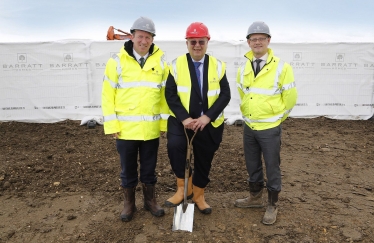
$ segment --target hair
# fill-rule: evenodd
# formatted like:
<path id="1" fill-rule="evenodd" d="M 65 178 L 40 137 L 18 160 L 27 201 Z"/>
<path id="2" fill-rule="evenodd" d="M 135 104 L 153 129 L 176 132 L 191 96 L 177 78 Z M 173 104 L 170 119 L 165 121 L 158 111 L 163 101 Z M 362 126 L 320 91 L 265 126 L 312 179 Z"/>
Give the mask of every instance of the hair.
<path id="1" fill-rule="evenodd" d="M 135 33 L 137 29 L 132 30 L 130 31 L 133 36 L 134 34 Z M 146 32 L 152 35 L 153 38 L 154 36 L 156 35 L 147 31 L 144 32 Z M 143 31 L 145 30 L 141 30 Z"/>
<path id="2" fill-rule="evenodd" d="M 265 33 L 251 33 L 253 34 L 249 34 L 246 38 L 247 39 L 249 39 L 251 35 L 256 34 L 262 34 L 267 35 L 268 38 L 271 38 L 271 36 Z"/>

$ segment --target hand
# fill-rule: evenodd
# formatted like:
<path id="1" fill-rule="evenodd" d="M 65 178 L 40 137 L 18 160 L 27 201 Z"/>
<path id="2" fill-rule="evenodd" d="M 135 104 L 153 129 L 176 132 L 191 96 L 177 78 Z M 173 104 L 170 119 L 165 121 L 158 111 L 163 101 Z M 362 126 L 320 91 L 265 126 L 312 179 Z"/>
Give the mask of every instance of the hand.
<path id="1" fill-rule="evenodd" d="M 193 130 L 193 127 L 196 121 L 196 119 L 188 118 L 184 120 L 183 119 L 182 123 L 186 129 L 190 129 Z"/>
<path id="2" fill-rule="evenodd" d="M 112 139 L 118 139 L 119 137 L 119 131 L 118 133 L 108 134 L 114 138 Z"/>
<path id="3" fill-rule="evenodd" d="M 200 129 L 201 132 L 204 128 L 211 120 L 208 116 L 204 115 L 203 115 L 194 121 L 196 122 L 193 124 L 193 128 L 192 129 L 196 132 Z"/>

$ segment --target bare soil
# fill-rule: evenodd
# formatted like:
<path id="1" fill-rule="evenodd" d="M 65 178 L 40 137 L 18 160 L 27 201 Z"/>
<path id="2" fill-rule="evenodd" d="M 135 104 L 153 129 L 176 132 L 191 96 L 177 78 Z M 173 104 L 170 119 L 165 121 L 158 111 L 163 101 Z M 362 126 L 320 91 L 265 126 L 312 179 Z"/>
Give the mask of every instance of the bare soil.
<path id="1" fill-rule="evenodd" d="M 104 135 L 102 125 L 90 130 L 79 122 L 69 120 L 51 124 L 8 122 L 0 124 L 0 242 L 176 242 L 180 243 L 221 242 L 374 242 L 374 121 L 333 120 L 321 117 L 312 119 L 289 118 L 283 124 L 282 147 L 282 166 L 283 189 L 280 195 L 278 219 L 274 225 L 266 226 L 261 223 L 265 208 L 247 209 L 234 207 L 234 200 L 248 195 L 247 174 L 245 167 L 242 140 L 242 126 L 226 125 L 223 141 L 214 159 L 211 174 L 211 181 L 206 190 L 206 199 L 213 209 L 212 215 L 204 215 L 195 209 L 193 232 L 172 231 L 174 210 L 165 208 L 166 215 L 158 219 L 143 208 L 143 197 L 139 185 L 136 194 L 137 211 L 132 221 L 124 223 L 119 218 L 123 199 L 119 178 L 120 165 L 113 138 Z M 169 164 L 166 149 L 166 137 L 161 137 L 158 164 L 157 200 L 161 204 L 175 192 L 175 178 Z"/>

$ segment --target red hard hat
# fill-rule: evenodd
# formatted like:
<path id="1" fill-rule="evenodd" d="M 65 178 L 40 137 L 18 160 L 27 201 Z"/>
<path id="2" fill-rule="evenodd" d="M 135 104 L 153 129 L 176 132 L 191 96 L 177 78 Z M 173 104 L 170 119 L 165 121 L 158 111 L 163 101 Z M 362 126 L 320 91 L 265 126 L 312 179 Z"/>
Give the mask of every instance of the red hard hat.
<path id="1" fill-rule="evenodd" d="M 195 22 L 191 24 L 190 24 L 187 29 L 186 32 L 186 39 L 189 38 L 194 38 L 207 37 L 209 41 L 210 40 L 210 36 L 207 26 L 200 22 Z"/>

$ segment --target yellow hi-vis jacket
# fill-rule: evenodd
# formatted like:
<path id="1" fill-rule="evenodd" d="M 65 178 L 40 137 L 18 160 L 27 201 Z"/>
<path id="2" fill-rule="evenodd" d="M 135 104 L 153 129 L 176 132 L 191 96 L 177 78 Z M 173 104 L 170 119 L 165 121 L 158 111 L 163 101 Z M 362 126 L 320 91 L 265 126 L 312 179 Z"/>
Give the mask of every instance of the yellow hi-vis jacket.
<path id="1" fill-rule="evenodd" d="M 297 100 L 297 92 L 292 67 L 287 63 L 282 62 L 279 58 L 274 56 L 272 50 L 268 48 L 268 57 L 265 65 L 256 77 L 254 75 L 254 71 L 252 65 L 253 57 L 253 52 L 251 51 L 245 54 L 245 57 L 250 59 L 238 69 L 237 76 L 237 86 L 241 101 L 240 107 L 243 118 L 248 126 L 254 130 L 263 130 L 272 128 L 277 126 L 287 118 L 292 109 L 295 105 Z"/>
<path id="2" fill-rule="evenodd" d="M 167 119 L 169 115 L 169 110 L 165 98 L 165 89 L 166 79 L 169 73 L 169 68 L 167 63 L 164 59 L 164 52 L 154 44 L 153 51 L 148 57 L 143 68 L 139 64 L 135 58 L 129 55 L 123 47 L 117 55 L 109 59 L 106 65 L 102 88 L 102 110 L 104 118 L 104 128 L 105 134 L 119 133 L 119 138 L 129 140 L 141 140 L 145 141 L 160 137 L 160 131 L 166 131 L 167 125 Z"/>
<path id="3" fill-rule="evenodd" d="M 186 109 L 189 113 L 190 98 L 191 94 L 192 82 L 190 76 L 190 72 L 188 66 L 187 55 L 183 55 L 173 60 L 170 68 L 170 72 L 173 76 L 177 86 L 178 94 L 180 98 L 182 104 Z M 222 62 L 214 57 L 209 56 L 208 79 L 208 91 L 207 95 L 208 99 L 208 110 L 218 98 L 220 93 L 220 82 L 223 77 L 225 73 L 226 63 Z M 214 127 L 218 127 L 220 125 L 224 122 L 224 116 L 223 112 L 213 121 L 210 122 Z M 170 114 L 175 117 L 175 115 L 170 109 Z"/>

